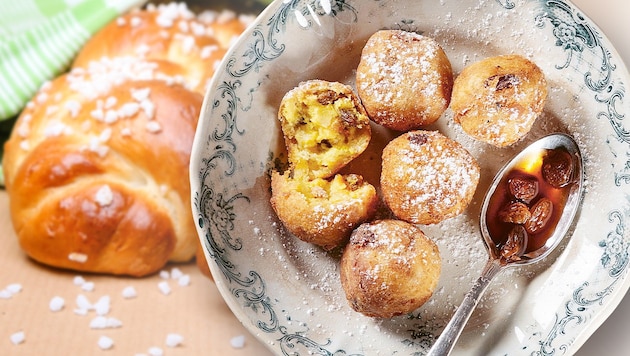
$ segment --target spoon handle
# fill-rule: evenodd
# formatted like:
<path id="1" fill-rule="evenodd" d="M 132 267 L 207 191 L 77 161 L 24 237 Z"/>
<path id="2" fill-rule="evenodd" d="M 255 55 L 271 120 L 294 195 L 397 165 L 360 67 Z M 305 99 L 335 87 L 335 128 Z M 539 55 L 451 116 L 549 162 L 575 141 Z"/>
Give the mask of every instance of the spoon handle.
<path id="1" fill-rule="evenodd" d="M 489 259 L 485 266 L 480 276 L 473 285 L 471 289 L 465 296 L 460 306 L 427 354 L 427 356 L 444 356 L 449 354 L 464 328 L 471 315 L 478 303 L 481 297 L 494 277 L 501 271 L 502 267 L 497 259 Z"/>

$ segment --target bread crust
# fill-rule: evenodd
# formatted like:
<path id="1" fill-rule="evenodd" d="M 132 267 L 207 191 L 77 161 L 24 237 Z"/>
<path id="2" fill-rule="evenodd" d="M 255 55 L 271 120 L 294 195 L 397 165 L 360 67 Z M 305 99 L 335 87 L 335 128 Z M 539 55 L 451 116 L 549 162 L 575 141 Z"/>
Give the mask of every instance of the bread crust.
<path id="1" fill-rule="evenodd" d="M 409 313 L 422 306 L 432 295 L 438 283 L 441 270 L 441 259 L 438 247 L 417 226 L 398 220 L 378 220 L 373 222 L 362 224 L 353 232 L 349 242 L 343 252 L 340 263 L 340 273 L 341 283 L 350 306 L 356 311 L 371 317 L 386 318 Z"/>
<path id="2" fill-rule="evenodd" d="M 5 147 L 3 163 L 12 219 L 21 247 L 33 259 L 52 266 L 87 272 L 142 276 L 156 272 L 169 261 L 180 262 L 189 261 L 196 254 L 203 273 L 209 273 L 192 218 L 188 173 L 192 144 L 206 86 L 234 37 L 240 35 L 251 20 L 233 13 L 205 11 L 197 16 L 182 3 L 170 3 L 134 10 L 109 23 L 90 39 L 77 55 L 70 70 L 42 86 L 20 115 Z"/>
<path id="3" fill-rule="evenodd" d="M 196 233 L 190 210 L 190 191 L 187 173 L 191 148 L 203 96 L 179 85 L 156 79 L 132 80 L 113 74 L 109 75 L 111 83 L 98 82 L 101 91 L 87 91 L 89 84 L 108 76 L 75 70 L 56 79 L 43 87 L 19 117 L 10 138 L 5 144 L 4 169 L 12 221 L 21 246 L 28 255 L 37 261 L 57 267 L 83 271 L 140 276 L 156 272 L 168 261 L 186 261 L 192 258 L 196 249 Z M 119 114 L 115 120 L 107 115 L 108 110 Z M 128 105 L 135 106 L 136 110 L 124 110 Z M 140 92 L 147 97 L 138 98 Z"/>
<path id="4" fill-rule="evenodd" d="M 317 245 L 326 250 L 330 250 L 345 245 L 353 229 L 360 224 L 372 218 L 376 212 L 378 201 L 376 190 L 373 186 L 363 180 L 361 176 L 353 174 L 343 175 L 337 175 L 330 180 L 320 179 L 308 180 L 291 178 L 288 173 L 282 174 L 273 171 L 271 179 L 272 196 L 269 202 L 287 230 L 303 241 Z"/>
<path id="5" fill-rule="evenodd" d="M 363 48 L 356 75 L 357 91 L 371 119 L 377 123 L 393 130 L 402 131 L 421 128 L 438 120 L 450 104 L 453 81 L 453 74 L 450 62 L 444 51 L 434 39 L 410 32 L 399 30 L 381 30 L 373 34 Z"/>
<path id="6" fill-rule="evenodd" d="M 455 80 L 453 90 L 451 105 L 454 115 L 454 121 L 460 124 L 463 130 L 472 137 L 476 139 L 498 147 L 503 147 L 511 145 L 522 139 L 531 129 L 535 121 L 543 111 L 548 92 L 545 76 L 541 69 L 528 59 L 518 55 L 503 55 L 484 59 L 465 67 Z"/>
<path id="7" fill-rule="evenodd" d="M 129 57 L 170 65 L 181 76 L 186 87 L 203 95 L 206 90 L 208 82 L 228 49 L 214 34 L 223 26 L 209 20 L 203 21 L 186 9 L 172 4 L 129 12 L 111 22 L 93 36 L 84 46 L 74 60 L 72 67 L 88 68 L 93 61 L 99 61 L 104 58 Z M 225 24 L 231 27 L 223 31 L 231 33 L 242 28 L 231 23 Z"/>
<path id="8" fill-rule="evenodd" d="M 475 158 L 462 146 L 457 142 L 436 131 L 414 130 L 403 134 L 389 142 L 383 151 L 382 159 L 381 188 L 384 201 L 397 218 L 416 224 L 434 224 L 458 215 L 463 212 L 473 198 L 480 177 L 480 168 Z"/>

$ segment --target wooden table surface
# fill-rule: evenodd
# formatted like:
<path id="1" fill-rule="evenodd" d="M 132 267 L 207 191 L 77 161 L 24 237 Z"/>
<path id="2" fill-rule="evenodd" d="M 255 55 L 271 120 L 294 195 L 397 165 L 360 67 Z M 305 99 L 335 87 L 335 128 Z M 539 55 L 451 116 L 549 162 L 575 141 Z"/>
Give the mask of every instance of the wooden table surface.
<path id="1" fill-rule="evenodd" d="M 178 355 L 271 355 L 267 348 L 250 335 L 227 307 L 213 282 L 201 274 L 195 263 L 168 265 L 163 269 L 169 274 L 168 278 L 159 274 L 144 278 L 100 276 L 58 270 L 43 266 L 28 258 L 20 249 L 9 218 L 7 193 L 0 189 L 0 292 L 0 325 L 0 355 L 132 355 L 140 354 L 151 355 L 150 348 L 159 347 L 165 356 Z M 82 295 L 93 305 L 109 297 L 110 311 L 102 316 L 121 322 L 122 326 L 103 329 L 91 327 L 98 315 L 96 310 L 91 310 L 85 315 L 76 314 L 77 298 Z M 64 307 L 60 311 L 52 312 L 49 305 L 54 296 L 64 298 Z M 106 350 L 101 349 L 98 342 L 102 335 L 113 340 L 113 348 Z M 183 341 L 175 347 L 168 346 L 166 340 L 169 334 L 182 336 Z M 16 345 L 11 342 L 11 335 L 24 332 L 24 342 Z M 131 286 L 136 292 L 136 298 L 125 298 L 122 291 Z M 159 282 L 167 282 L 171 290 L 170 294 L 163 294 L 158 287 Z M 189 285 L 179 285 L 178 272 L 191 278 Z M 7 298 L 6 293 L 11 285 L 21 285 L 21 290 Z M 83 278 L 84 284 L 74 283 L 80 281 L 79 276 Z M 240 342 L 244 337 L 244 346 L 240 348 Z"/>

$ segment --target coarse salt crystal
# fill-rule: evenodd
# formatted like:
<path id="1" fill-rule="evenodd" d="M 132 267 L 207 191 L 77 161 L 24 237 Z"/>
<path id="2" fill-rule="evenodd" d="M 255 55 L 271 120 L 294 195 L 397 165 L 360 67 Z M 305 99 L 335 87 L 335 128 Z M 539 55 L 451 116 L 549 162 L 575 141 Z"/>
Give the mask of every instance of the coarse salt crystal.
<path id="1" fill-rule="evenodd" d="M 16 332 L 10 335 L 10 339 L 13 344 L 16 345 L 23 343 L 25 340 L 25 333 L 22 331 L 18 331 L 20 332 Z"/>
<path id="2" fill-rule="evenodd" d="M 19 145 L 22 150 L 27 151 L 30 149 L 30 145 L 28 141 L 24 140 L 20 142 L 20 145 Z"/>
<path id="3" fill-rule="evenodd" d="M 46 102 L 48 98 L 48 94 L 43 92 L 38 95 L 37 96 L 35 100 L 38 102 L 36 103 L 42 104 Z"/>
<path id="4" fill-rule="evenodd" d="M 85 283 L 81 285 L 81 289 L 85 291 L 93 291 L 95 287 L 95 286 L 94 282 L 85 282 Z"/>
<path id="5" fill-rule="evenodd" d="M 188 32 L 189 30 L 189 23 L 185 21 L 179 21 L 177 25 L 179 31 L 184 32 Z"/>
<path id="6" fill-rule="evenodd" d="M 71 118 L 76 118 L 81 108 L 81 103 L 75 100 L 68 100 L 64 105 L 65 109 L 69 111 Z"/>
<path id="7" fill-rule="evenodd" d="M 53 121 L 46 126 L 44 130 L 44 136 L 49 137 L 57 137 L 62 135 L 70 130 L 64 123 L 57 121 Z"/>
<path id="8" fill-rule="evenodd" d="M 200 23 L 194 22 L 192 24 L 191 22 L 191 27 L 192 33 L 196 36 L 202 36 L 206 35 L 206 27 Z"/>
<path id="9" fill-rule="evenodd" d="M 155 105 L 149 99 L 145 99 L 140 102 L 140 106 L 149 120 L 153 119 L 155 115 Z"/>
<path id="10" fill-rule="evenodd" d="M 79 294 L 76 299 L 76 304 L 79 309 L 85 310 L 89 310 L 93 309 L 93 306 L 86 296 L 82 294 Z"/>
<path id="11" fill-rule="evenodd" d="M 118 328 L 122 326 L 122 322 L 116 318 L 110 317 L 101 316 L 97 316 L 90 321 L 89 327 L 92 329 Z"/>
<path id="12" fill-rule="evenodd" d="M 103 110 L 101 109 L 95 109 L 90 112 L 90 116 L 95 119 L 101 121 L 104 119 L 105 114 Z"/>
<path id="13" fill-rule="evenodd" d="M 194 37 L 192 36 L 182 36 L 182 48 L 186 54 L 190 53 L 195 47 L 196 46 L 196 42 Z"/>
<path id="14" fill-rule="evenodd" d="M 166 270 L 161 270 L 159 274 L 160 278 L 165 279 L 169 279 L 170 277 L 170 273 Z"/>
<path id="15" fill-rule="evenodd" d="M 108 127 L 101 132 L 99 136 L 99 140 L 102 142 L 106 142 L 111 138 L 112 134 L 112 129 Z"/>
<path id="16" fill-rule="evenodd" d="M 10 299 L 12 297 L 12 293 L 5 289 L 1 290 L 0 291 L 0 299 Z"/>
<path id="17" fill-rule="evenodd" d="M 80 286 L 86 282 L 86 280 L 81 276 L 75 276 L 73 279 L 73 284 L 77 286 Z"/>
<path id="18" fill-rule="evenodd" d="M 105 336 L 101 336 L 98 340 L 98 347 L 102 349 L 103 350 L 111 349 L 112 348 L 114 344 L 113 340 L 109 337 Z"/>
<path id="19" fill-rule="evenodd" d="M 110 307 L 110 297 L 107 295 L 100 297 L 99 299 L 93 306 L 94 310 L 96 311 L 97 315 L 105 315 L 109 313 Z"/>
<path id="20" fill-rule="evenodd" d="M 137 295 L 136 289 L 132 286 L 128 286 L 123 289 L 122 294 L 123 298 L 128 299 L 135 298 Z"/>
<path id="21" fill-rule="evenodd" d="M 140 109 L 140 105 L 139 104 L 134 102 L 129 102 L 131 103 L 126 103 L 121 106 L 118 110 L 118 115 L 123 118 L 130 117 L 131 117 L 136 114 L 139 110 Z"/>
<path id="22" fill-rule="evenodd" d="M 7 286 L 6 289 L 8 291 L 13 295 L 18 293 L 21 292 L 22 288 L 22 285 L 18 283 L 12 283 Z"/>
<path id="23" fill-rule="evenodd" d="M 218 46 L 214 45 L 209 45 L 203 47 L 200 52 L 200 56 L 202 59 L 206 59 L 210 57 L 218 48 Z"/>
<path id="24" fill-rule="evenodd" d="M 92 329 L 102 329 L 106 328 L 107 322 L 107 318 L 103 316 L 97 316 L 90 321 L 89 326 Z"/>
<path id="25" fill-rule="evenodd" d="M 171 289 L 170 286 L 167 281 L 162 281 L 158 283 L 158 287 L 161 293 L 165 295 L 167 295 L 171 293 Z"/>
<path id="26" fill-rule="evenodd" d="M 173 19 L 165 16 L 158 16 L 156 19 L 156 23 L 161 27 L 168 28 L 173 26 Z"/>
<path id="27" fill-rule="evenodd" d="M 103 207 L 108 206 L 113 202 L 113 194 L 111 189 L 109 185 L 106 184 L 101 187 L 97 192 L 95 196 L 95 200 L 99 206 Z"/>
<path id="28" fill-rule="evenodd" d="M 17 128 L 16 130 L 18 135 L 22 138 L 27 138 L 30 132 L 30 127 L 28 123 L 26 122 L 22 122 Z"/>
<path id="29" fill-rule="evenodd" d="M 166 342 L 165 342 L 168 347 L 176 347 L 182 344 L 183 340 L 183 336 L 180 335 L 175 333 L 168 333 L 166 337 Z"/>
<path id="30" fill-rule="evenodd" d="M 117 104 L 118 99 L 114 96 L 110 96 L 105 100 L 104 107 L 107 109 L 111 108 Z"/>
<path id="31" fill-rule="evenodd" d="M 112 317 L 108 317 L 110 318 L 107 318 L 107 322 L 106 324 L 108 328 L 117 328 L 122 327 L 122 322 L 118 319 Z"/>
<path id="32" fill-rule="evenodd" d="M 148 354 L 151 356 L 162 356 L 164 353 L 162 349 L 158 347 L 150 347 L 148 351 Z"/>
<path id="33" fill-rule="evenodd" d="M 161 125 L 156 121 L 149 121 L 146 125 L 147 132 L 148 131 L 152 133 L 157 133 L 161 131 Z"/>
<path id="34" fill-rule="evenodd" d="M 135 17 L 135 16 L 131 18 L 131 22 L 130 23 L 132 27 L 137 27 L 141 25 L 142 21 L 139 17 Z"/>
<path id="35" fill-rule="evenodd" d="M 170 275 L 172 279 L 177 279 L 181 278 L 184 274 L 179 268 L 175 267 L 171 269 Z"/>
<path id="36" fill-rule="evenodd" d="M 140 57 L 144 57 L 148 53 L 152 50 L 151 49 L 148 45 L 144 44 L 140 44 L 135 50 L 135 53 Z"/>
<path id="37" fill-rule="evenodd" d="M 87 309 L 77 308 L 76 308 L 72 311 L 77 315 L 84 316 L 88 314 L 88 310 Z"/>
<path id="38" fill-rule="evenodd" d="M 188 286 L 190 283 L 190 276 L 188 275 L 183 275 L 176 281 L 178 281 L 178 285 L 183 286 Z"/>
<path id="39" fill-rule="evenodd" d="M 65 304 L 65 300 L 61 297 L 59 296 L 55 296 L 50 300 L 49 305 L 49 309 L 54 312 L 58 312 L 58 311 L 62 310 Z"/>
<path id="40" fill-rule="evenodd" d="M 118 112 L 117 110 L 109 109 L 105 112 L 104 118 L 103 116 L 103 121 L 108 124 L 112 124 L 119 120 Z"/>
<path id="41" fill-rule="evenodd" d="M 230 343 L 232 347 L 236 349 L 240 349 L 244 347 L 245 345 L 245 337 L 244 335 L 241 335 L 231 338 Z"/>
<path id="42" fill-rule="evenodd" d="M 131 136 L 131 129 L 128 127 L 124 127 L 126 128 L 122 128 L 120 132 L 121 135 L 127 137 Z"/>
<path id="43" fill-rule="evenodd" d="M 144 88 L 142 89 L 132 89 L 131 92 L 132 97 L 138 102 L 140 102 L 148 99 L 150 92 L 150 88 Z"/>
<path id="44" fill-rule="evenodd" d="M 71 261 L 80 263 L 84 263 L 88 260 L 88 256 L 85 254 L 83 253 L 73 252 L 68 255 L 68 259 Z"/>

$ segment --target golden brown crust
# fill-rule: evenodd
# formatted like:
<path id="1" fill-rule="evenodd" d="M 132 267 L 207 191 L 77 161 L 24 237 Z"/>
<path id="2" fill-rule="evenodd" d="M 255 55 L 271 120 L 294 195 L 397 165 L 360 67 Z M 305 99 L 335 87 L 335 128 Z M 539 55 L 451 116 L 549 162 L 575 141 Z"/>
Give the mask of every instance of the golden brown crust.
<path id="1" fill-rule="evenodd" d="M 437 121 L 449 105 L 453 81 L 453 75 L 450 62 L 444 51 L 435 40 L 418 34 L 399 30 L 381 30 L 372 35 L 366 44 L 362 52 L 356 75 L 357 91 L 371 119 L 377 123 L 394 130 L 403 131 L 420 128 Z"/>
<path id="2" fill-rule="evenodd" d="M 53 266 L 83 271 L 141 276 L 157 271 L 168 261 L 188 261 L 196 251 L 197 237 L 190 209 L 190 189 L 187 175 L 191 146 L 202 100 L 202 95 L 162 80 L 134 80 L 109 67 L 113 72 L 90 73 L 77 69 L 56 79 L 42 88 L 19 117 L 10 138 L 5 145 L 4 169 L 12 219 L 20 243 L 27 254 L 36 260 Z M 142 67 L 156 74 L 160 70 L 152 64 L 146 66 L 136 63 L 136 69 Z"/>
<path id="3" fill-rule="evenodd" d="M 543 110 L 547 95 L 547 86 L 543 72 L 532 62 L 523 57 L 516 55 L 504 55 L 485 59 L 467 66 L 456 79 L 454 83 L 451 106 L 454 113 L 454 121 L 460 124 L 463 130 L 474 138 L 499 147 L 508 146 L 518 141 L 529 132 L 536 119 Z"/>
<path id="4" fill-rule="evenodd" d="M 280 105 L 278 115 L 288 152 L 288 159 L 294 175 L 310 179 L 331 177 L 366 149 L 371 137 L 371 131 L 369 119 L 362 105 L 350 87 L 341 83 L 318 80 L 311 80 L 300 84 L 285 94 Z"/>
<path id="5" fill-rule="evenodd" d="M 380 220 L 363 224 L 353 232 L 349 242 L 343 252 L 340 264 L 341 283 L 349 303 L 353 309 L 371 317 L 387 318 L 408 313 L 422 306 L 432 295 L 437 285 L 441 271 L 441 259 L 437 245 L 424 235 L 422 231 L 414 225 L 398 220 Z"/>
<path id="6" fill-rule="evenodd" d="M 214 22 L 202 21 L 184 7 L 173 3 L 130 12 L 111 22 L 102 29 L 87 42 L 73 62 L 73 67 L 88 68 L 91 61 L 98 61 L 103 58 L 132 57 L 147 61 L 166 62 L 183 78 L 187 88 L 194 90 L 203 95 L 209 80 L 212 76 L 216 67 L 228 49 L 213 34 L 222 26 Z M 226 31 L 237 31 L 236 25 L 228 24 L 234 28 L 226 29 Z"/>
<path id="7" fill-rule="evenodd" d="M 471 201 L 479 181 L 480 169 L 474 157 L 457 142 L 436 131 L 415 130 L 405 133 L 389 142 L 383 151 L 381 179 L 381 188 L 384 200 L 388 206 L 399 219 L 418 224 L 434 224 L 462 213 Z"/>
<path id="8" fill-rule="evenodd" d="M 308 180 L 290 177 L 288 173 L 282 174 L 273 171 L 271 180 L 272 194 L 270 202 L 278 217 L 289 231 L 301 240 L 318 245 L 327 250 L 344 245 L 355 227 L 373 217 L 376 211 L 378 200 L 375 188 L 357 175 L 337 175 L 329 181 L 322 179 Z"/>
<path id="9" fill-rule="evenodd" d="M 191 147 L 206 85 L 227 49 L 228 40 L 240 34 L 247 24 L 244 17 L 207 11 L 197 17 L 182 3 L 169 3 L 132 11 L 111 22 L 90 39 L 75 59 L 71 71 L 44 85 L 21 114 L 6 145 L 3 164 L 12 217 L 20 243 L 28 255 L 39 261 L 53 266 L 83 271 L 141 276 L 157 271 L 168 261 L 189 261 L 198 249 L 199 242 L 192 217 L 188 173 Z M 199 252 L 199 263 L 202 267 L 206 258 Z"/>

